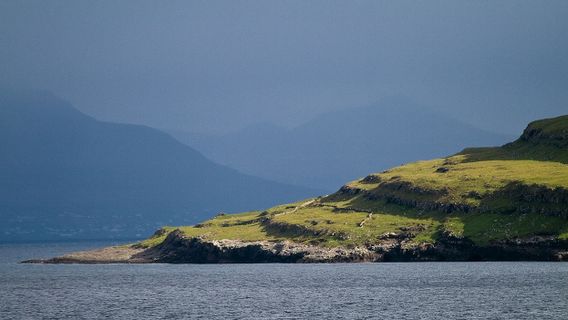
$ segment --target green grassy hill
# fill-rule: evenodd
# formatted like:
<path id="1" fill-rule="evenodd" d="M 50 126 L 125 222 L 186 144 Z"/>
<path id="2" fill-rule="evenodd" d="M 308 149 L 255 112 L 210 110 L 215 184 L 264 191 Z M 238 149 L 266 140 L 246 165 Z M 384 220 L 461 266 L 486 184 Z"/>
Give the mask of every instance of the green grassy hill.
<path id="1" fill-rule="evenodd" d="M 402 249 L 435 246 L 442 241 L 465 241 L 477 247 L 488 247 L 510 242 L 529 243 L 536 241 L 549 241 L 562 242 L 568 240 L 568 116 L 532 122 L 517 141 L 501 147 L 474 149 L 468 149 L 447 158 L 411 163 L 348 183 L 334 194 L 275 207 L 265 211 L 220 215 L 194 226 L 163 228 L 152 237 L 138 244 L 139 247 L 152 247 L 161 243 L 172 230 L 178 229 L 187 236 L 207 240 L 278 241 L 285 240 L 324 247 L 371 247 L 396 242 Z"/>

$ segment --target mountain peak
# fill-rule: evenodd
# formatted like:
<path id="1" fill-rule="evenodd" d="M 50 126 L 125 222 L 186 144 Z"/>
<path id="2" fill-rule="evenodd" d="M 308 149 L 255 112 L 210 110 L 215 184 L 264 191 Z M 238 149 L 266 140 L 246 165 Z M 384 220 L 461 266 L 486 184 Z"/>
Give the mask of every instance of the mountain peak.
<path id="1" fill-rule="evenodd" d="M 19 89 L 7 88 L 0 88 L 0 114 L 3 118 L 22 121 L 39 122 L 45 123 L 49 122 L 65 120 L 69 122 L 87 120 L 92 118 L 78 110 L 67 101 L 59 97 L 48 91 L 40 90 Z"/>
<path id="2" fill-rule="evenodd" d="M 266 207 L 279 202 L 313 194 L 309 189 L 278 183 L 242 174 L 230 168 L 214 163 L 190 147 L 182 144 L 163 132 L 144 126 L 99 121 L 82 113 L 67 102 L 46 92 L 12 92 L 0 89 L 0 176 L 2 180 L 0 187 L 0 241 L 34 240 L 43 239 L 117 237 L 134 237 L 152 230 L 156 226 L 175 222 L 196 222 L 219 211 L 236 211 Z"/>

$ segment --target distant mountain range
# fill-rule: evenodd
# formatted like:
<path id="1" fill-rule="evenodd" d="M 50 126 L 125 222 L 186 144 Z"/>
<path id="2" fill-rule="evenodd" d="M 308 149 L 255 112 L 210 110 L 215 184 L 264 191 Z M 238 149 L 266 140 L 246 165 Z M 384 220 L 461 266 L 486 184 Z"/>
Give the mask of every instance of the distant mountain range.
<path id="1" fill-rule="evenodd" d="M 135 237 L 145 236 L 159 226 L 173 224 L 191 224 L 209 217 L 220 211 L 237 211 L 257 209 L 283 202 L 307 197 L 318 192 L 305 188 L 278 183 L 240 173 L 230 168 L 214 163 L 195 150 L 179 142 L 167 134 L 148 127 L 99 121 L 78 111 L 69 104 L 47 93 L 3 90 L 0 94 L 0 241 L 15 241 L 24 240 Z"/>
<path id="2" fill-rule="evenodd" d="M 361 177 L 369 172 L 384 169 L 418 159 L 427 159 L 449 155 L 468 146 L 499 145 L 513 138 L 503 135 L 484 131 L 447 116 L 429 111 L 424 106 L 418 105 L 402 98 L 386 100 L 376 105 L 362 108 L 355 108 L 327 113 L 315 118 L 300 126 L 290 129 L 281 128 L 266 124 L 255 125 L 238 132 L 221 136 L 212 136 L 181 132 L 169 132 L 176 138 L 202 152 L 211 159 L 246 173 L 282 182 L 333 191 L 345 181 Z"/>

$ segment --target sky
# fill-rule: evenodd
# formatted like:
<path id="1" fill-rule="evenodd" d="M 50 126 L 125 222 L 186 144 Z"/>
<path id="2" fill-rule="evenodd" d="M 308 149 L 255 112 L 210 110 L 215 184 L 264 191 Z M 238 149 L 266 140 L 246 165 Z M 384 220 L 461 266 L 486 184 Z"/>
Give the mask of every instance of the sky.
<path id="1" fill-rule="evenodd" d="M 486 130 L 516 135 L 530 120 L 568 113 L 568 1 L 192 1 L 20 1 L 2 0 L 0 6 L 0 85 L 17 86 L 48 90 L 72 103 L 79 109 L 102 120 L 143 124 L 163 129 L 210 133 L 228 133 L 261 121 L 290 128 L 328 111 L 379 104 L 381 100 L 393 96 L 402 96 Z"/>

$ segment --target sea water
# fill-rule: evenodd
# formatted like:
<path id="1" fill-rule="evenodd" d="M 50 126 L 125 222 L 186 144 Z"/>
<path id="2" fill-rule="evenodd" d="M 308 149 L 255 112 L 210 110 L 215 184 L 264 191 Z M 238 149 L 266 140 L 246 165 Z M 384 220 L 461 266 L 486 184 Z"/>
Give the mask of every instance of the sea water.
<path id="1" fill-rule="evenodd" d="M 0 319 L 283 319 L 564 319 L 568 319 L 568 263 L 514 262 L 416 263 L 311 264 L 260 264 L 180 265 L 157 264 L 139 265 L 44 265 L 18 264 L 20 260 L 57 255 L 67 252 L 107 245 L 108 243 L 54 243 L 48 244 L 0 244 Z"/>

